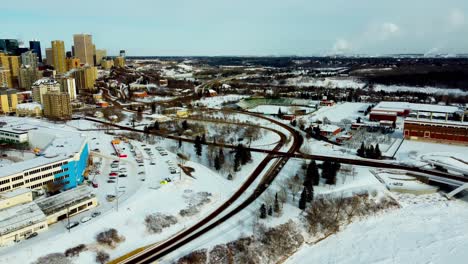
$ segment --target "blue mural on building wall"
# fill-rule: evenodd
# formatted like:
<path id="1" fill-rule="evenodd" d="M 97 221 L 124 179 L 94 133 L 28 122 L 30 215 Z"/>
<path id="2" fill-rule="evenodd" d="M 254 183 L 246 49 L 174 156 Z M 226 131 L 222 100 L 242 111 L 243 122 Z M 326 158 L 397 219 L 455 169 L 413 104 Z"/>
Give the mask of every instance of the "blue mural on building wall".
<path id="1" fill-rule="evenodd" d="M 64 189 L 65 190 L 71 189 L 76 187 L 84 181 L 84 177 L 83 175 L 85 171 L 87 165 L 89 154 L 88 144 L 85 144 L 79 158 L 79 160 L 75 161 L 70 161 L 66 164 L 61 167 L 64 171 L 58 174 L 54 175 L 54 178 L 59 178 L 68 174 L 70 176 L 62 181 L 64 184 L 65 182 Z"/>

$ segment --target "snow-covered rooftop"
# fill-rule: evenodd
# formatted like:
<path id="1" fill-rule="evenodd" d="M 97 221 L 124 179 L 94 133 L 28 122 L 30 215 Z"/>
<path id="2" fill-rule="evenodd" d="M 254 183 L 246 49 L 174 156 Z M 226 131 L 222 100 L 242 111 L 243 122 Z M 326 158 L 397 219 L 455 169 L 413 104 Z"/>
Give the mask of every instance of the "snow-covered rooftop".
<path id="1" fill-rule="evenodd" d="M 459 108 L 454 106 L 437 105 L 429 104 L 422 104 L 414 103 L 402 102 L 382 101 L 372 109 L 375 110 L 392 111 L 399 110 L 399 111 L 404 110 L 419 111 L 430 112 L 453 113 L 459 111 Z"/>
<path id="2" fill-rule="evenodd" d="M 42 78 L 40 79 L 36 81 L 35 81 L 33 85 L 37 86 L 42 84 L 47 85 L 54 85 L 59 83 L 54 79 L 50 78 Z"/>
<path id="3" fill-rule="evenodd" d="M 30 103 L 26 103 L 18 104 L 16 108 L 16 109 L 21 110 L 35 110 L 38 106 L 41 111 L 42 109 L 42 105 L 38 103 L 34 102 Z"/>
<path id="4" fill-rule="evenodd" d="M 3 235 L 13 232 L 17 230 L 46 220 L 46 216 L 41 210 L 35 202 L 28 203 L 12 207 L 0 211 L 0 234 Z"/>
<path id="5" fill-rule="evenodd" d="M 24 188 L 21 188 L 6 192 L 0 194 L 0 200 L 3 199 L 7 199 L 21 195 L 25 193 L 33 192 L 30 190 L 32 189 Z"/>
<path id="6" fill-rule="evenodd" d="M 90 198 L 95 197 L 93 189 L 85 185 L 83 185 L 78 187 L 59 194 L 54 196 L 44 198 L 40 198 L 35 201 L 39 207 L 47 215 L 49 215 L 68 207 Z"/>
<path id="7" fill-rule="evenodd" d="M 20 173 L 26 170 L 52 163 L 67 159 L 79 152 L 87 141 L 86 137 L 79 133 L 61 130 L 56 127 L 51 127 L 43 126 L 33 123 L 25 123 L 29 119 L 18 119 L 15 123 L 14 119 L 9 118 L 7 121 L 7 127 L 0 128 L 3 130 L 8 129 L 17 133 L 22 131 L 28 133 L 29 140 L 31 145 L 39 146 L 43 146 L 42 155 L 33 159 L 23 161 L 4 167 L 0 171 L 0 177 L 8 176 L 16 173 Z M 13 130 L 13 128 L 19 128 L 19 130 Z"/>

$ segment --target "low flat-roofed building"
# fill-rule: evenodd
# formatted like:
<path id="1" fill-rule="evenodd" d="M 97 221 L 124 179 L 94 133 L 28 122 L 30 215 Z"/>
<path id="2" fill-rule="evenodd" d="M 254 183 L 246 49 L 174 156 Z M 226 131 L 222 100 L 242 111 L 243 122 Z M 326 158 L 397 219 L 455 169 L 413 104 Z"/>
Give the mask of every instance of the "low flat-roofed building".
<path id="1" fill-rule="evenodd" d="M 33 201 L 33 197 L 32 192 L 30 189 L 25 188 L 22 188 L 7 192 L 5 192 L 0 194 L 0 210 L 1 210 L 21 204 L 28 203 Z"/>
<path id="2" fill-rule="evenodd" d="M 39 207 L 47 217 L 47 224 L 52 224 L 77 214 L 81 212 L 97 206 L 98 202 L 96 196 L 93 191 L 93 189 L 85 185 L 83 185 L 74 189 L 67 191 L 61 193 L 50 197 L 44 198 L 40 198 L 35 201 Z"/>
<path id="3" fill-rule="evenodd" d="M 16 115 L 22 117 L 38 117 L 42 116 L 42 113 L 43 109 L 42 105 L 36 102 L 32 102 L 30 103 L 26 103 L 18 104 L 16 110 Z"/>
<path id="4" fill-rule="evenodd" d="M 377 111 L 371 111 L 369 116 L 369 120 L 372 121 L 384 121 L 382 120 L 396 122 L 397 118 L 397 113 L 395 112 Z"/>
<path id="5" fill-rule="evenodd" d="M 0 210 L 0 245 L 2 246 L 14 241 L 18 241 L 25 238 L 30 234 L 47 230 L 48 226 L 46 216 L 38 205 L 34 201 Z"/>
<path id="6" fill-rule="evenodd" d="M 322 136 L 331 136 L 336 135 L 341 132 L 342 129 L 339 127 L 335 125 L 320 125 L 320 131 Z"/>
<path id="7" fill-rule="evenodd" d="M 382 101 L 373 108 L 372 111 L 376 111 L 393 112 L 397 113 L 398 116 L 408 116 L 412 112 L 422 112 L 435 113 L 452 114 L 460 110 L 459 108 L 454 106 L 438 105 L 430 104 L 425 104 L 402 102 Z"/>
<path id="8" fill-rule="evenodd" d="M 405 139 L 419 139 L 435 141 L 446 142 L 459 142 L 464 144 L 468 143 L 468 122 L 445 121 L 441 120 L 419 119 L 407 118 L 404 123 L 404 135 Z"/>
<path id="9" fill-rule="evenodd" d="M 0 141 L 5 141 L 15 143 L 24 143 L 28 141 L 28 131 L 23 130 L 19 127 L 1 127 L 0 130 Z"/>

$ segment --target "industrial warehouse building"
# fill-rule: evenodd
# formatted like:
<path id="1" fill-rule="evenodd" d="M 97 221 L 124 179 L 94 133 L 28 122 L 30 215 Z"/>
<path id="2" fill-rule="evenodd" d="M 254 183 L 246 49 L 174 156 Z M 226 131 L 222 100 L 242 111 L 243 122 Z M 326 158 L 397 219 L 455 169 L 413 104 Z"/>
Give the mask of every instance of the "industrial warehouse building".
<path id="1" fill-rule="evenodd" d="M 436 141 L 438 141 L 468 143 L 468 122 L 459 122 L 439 120 L 419 119 L 407 118 L 404 123 L 404 135 L 405 139 L 422 139 Z"/>
<path id="2" fill-rule="evenodd" d="M 98 202 L 96 197 L 91 188 L 83 185 L 77 188 L 49 197 L 44 197 L 33 201 L 32 190 L 23 188 L 0 194 L 0 247 L 9 243 L 27 238 L 31 234 L 35 232 L 38 233 L 48 230 L 48 226 L 62 220 L 97 206 Z"/>

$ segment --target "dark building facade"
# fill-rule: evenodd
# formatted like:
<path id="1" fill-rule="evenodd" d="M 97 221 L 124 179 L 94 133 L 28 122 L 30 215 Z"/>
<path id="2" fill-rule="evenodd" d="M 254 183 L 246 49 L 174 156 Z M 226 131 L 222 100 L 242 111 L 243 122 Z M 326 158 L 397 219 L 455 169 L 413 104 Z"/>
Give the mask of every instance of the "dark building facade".
<path id="1" fill-rule="evenodd" d="M 40 41 L 29 41 L 29 45 L 30 49 L 31 50 L 37 55 L 39 62 L 42 62 L 42 53 L 41 48 Z"/>
<path id="2" fill-rule="evenodd" d="M 9 54 L 15 55 L 19 46 L 18 40 L 14 39 L 0 39 L 0 52 L 3 52 Z"/>

